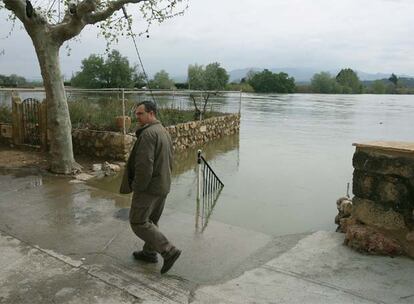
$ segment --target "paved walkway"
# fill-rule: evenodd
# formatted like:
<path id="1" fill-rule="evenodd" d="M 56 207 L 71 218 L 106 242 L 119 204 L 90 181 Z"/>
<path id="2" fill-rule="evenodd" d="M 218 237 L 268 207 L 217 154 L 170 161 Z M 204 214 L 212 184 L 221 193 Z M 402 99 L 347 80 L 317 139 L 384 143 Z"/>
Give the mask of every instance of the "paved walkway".
<path id="1" fill-rule="evenodd" d="M 0 182 L 0 303 L 352 303 L 414 303 L 414 261 L 410 259 L 366 256 L 355 253 L 342 245 L 343 235 L 324 231 L 308 234 L 274 237 L 212 221 L 202 235 L 194 231 L 194 216 L 177 212 L 167 208 L 160 224 L 163 230 L 184 252 L 169 274 L 162 277 L 159 272 L 160 265 L 147 265 L 136 262 L 131 257 L 131 252 L 143 245 L 131 232 L 127 221 L 129 198 L 96 190 L 84 184 L 69 184 L 67 178 L 40 175 L 36 172 L 2 171 Z"/>

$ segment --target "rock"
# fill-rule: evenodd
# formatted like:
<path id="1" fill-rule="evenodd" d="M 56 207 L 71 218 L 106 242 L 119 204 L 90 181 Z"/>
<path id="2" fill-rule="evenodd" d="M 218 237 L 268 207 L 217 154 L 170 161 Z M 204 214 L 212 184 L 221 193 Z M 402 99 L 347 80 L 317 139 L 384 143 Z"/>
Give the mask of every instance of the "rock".
<path id="1" fill-rule="evenodd" d="M 401 246 L 396 240 L 389 237 L 384 234 L 374 230 L 373 228 L 364 225 L 354 224 L 356 225 L 349 226 L 346 232 L 345 242 L 344 240 L 345 245 L 358 251 L 376 255 L 386 255 L 393 256 L 400 255 L 404 252 Z"/>
<path id="2" fill-rule="evenodd" d="M 406 238 L 406 240 L 410 242 L 414 242 L 414 231 L 407 233 Z"/>
<path id="3" fill-rule="evenodd" d="M 355 218 L 362 223 L 371 226 L 376 227 L 387 230 L 402 230 L 406 229 L 404 218 L 402 214 L 397 212 L 390 208 L 388 210 L 372 201 L 358 198 L 354 196 L 353 201 L 353 211 L 352 213 Z"/>
<path id="4" fill-rule="evenodd" d="M 115 164 L 109 164 L 110 169 L 114 171 L 115 172 L 119 172 L 121 171 L 121 167 L 119 165 Z"/>
<path id="5" fill-rule="evenodd" d="M 72 295 L 77 293 L 77 290 L 73 288 L 70 288 L 67 287 L 60 289 L 55 295 L 56 298 L 68 297 Z"/>
<path id="6" fill-rule="evenodd" d="M 73 179 L 74 180 L 70 180 L 69 183 L 72 184 L 81 184 L 85 183 L 85 182 L 81 180 Z"/>
<path id="7" fill-rule="evenodd" d="M 115 164 L 111 164 L 107 162 L 104 162 L 102 165 L 102 169 L 104 172 L 106 176 L 110 176 L 115 174 L 117 172 L 121 171 L 121 170 L 120 166 Z"/>
<path id="8" fill-rule="evenodd" d="M 352 201 L 347 197 L 340 197 L 336 202 L 338 211 L 338 215 L 335 218 L 335 223 L 339 226 L 336 231 L 339 232 L 344 232 L 347 230 L 342 226 L 344 225 L 342 220 L 350 217 L 352 213 L 353 207 Z"/>
<path id="9" fill-rule="evenodd" d="M 337 232 L 339 232 L 346 233 L 346 232 L 350 226 L 357 224 L 357 223 L 356 219 L 352 217 L 347 217 L 349 218 L 341 218 L 339 222 L 339 226 L 337 230 Z"/>
<path id="10" fill-rule="evenodd" d="M 76 180 L 82 181 L 86 181 L 92 178 L 94 178 L 94 176 L 86 173 L 81 173 L 75 176 Z"/>
<path id="11" fill-rule="evenodd" d="M 337 207 L 339 212 L 346 216 L 347 216 L 351 215 L 352 209 L 352 201 L 347 197 L 340 197 L 336 202 L 336 207 Z"/>
<path id="12" fill-rule="evenodd" d="M 340 224 L 340 220 L 341 218 L 339 214 L 337 214 L 335 218 L 335 222 L 334 220 L 335 224 L 339 225 Z"/>
<path id="13" fill-rule="evenodd" d="M 338 209 L 338 211 L 340 211 L 339 208 L 340 207 L 342 202 L 344 201 L 348 201 L 349 199 L 348 197 L 344 196 L 345 197 L 341 197 L 336 200 L 336 206 Z"/>
<path id="14" fill-rule="evenodd" d="M 126 166 L 126 162 L 122 161 L 117 161 L 114 163 L 120 167 L 125 167 Z"/>
<path id="15" fill-rule="evenodd" d="M 347 217 L 351 215 L 352 214 L 353 206 L 352 201 L 348 200 L 343 200 L 340 206 L 340 211 L 343 215 L 343 217 Z"/>
<path id="16" fill-rule="evenodd" d="M 102 164 L 93 164 L 92 166 L 92 170 L 95 172 L 103 170 L 102 169 Z"/>

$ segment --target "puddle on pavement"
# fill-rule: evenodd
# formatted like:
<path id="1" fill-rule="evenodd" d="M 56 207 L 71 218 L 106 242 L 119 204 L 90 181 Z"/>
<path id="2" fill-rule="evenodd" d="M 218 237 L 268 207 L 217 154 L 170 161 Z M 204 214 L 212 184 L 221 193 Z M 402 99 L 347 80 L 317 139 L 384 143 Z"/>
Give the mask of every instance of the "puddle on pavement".
<path id="1" fill-rule="evenodd" d="M 16 192 L 20 191 L 33 189 L 41 187 L 43 184 L 43 180 L 42 176 L 32 175 L 24 175 L 20 174 L 20 176 L 12 175 L 2 175 L 1 182 L 0 190 L 1 194 L 6 194 L 12 192 Z"/>
<path id="2" fill-rule="evenodd" d="M 122 208 L 118 210 L 114 213 L 114 218 L 116 218 L 123 221 L 128 221 L 129 219 L 129 212 L 130 208 Z"/>

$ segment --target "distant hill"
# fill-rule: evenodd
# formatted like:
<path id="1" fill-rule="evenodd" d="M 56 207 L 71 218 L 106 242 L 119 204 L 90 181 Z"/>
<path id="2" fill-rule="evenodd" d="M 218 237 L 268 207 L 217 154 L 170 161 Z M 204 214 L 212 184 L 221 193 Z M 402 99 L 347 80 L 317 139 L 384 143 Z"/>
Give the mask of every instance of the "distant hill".
<path id="1" fill-rule="evenodd" d="M 306 83 L 310 82 L 314 74 L 324 71 L 311 68 L 270 68 L 269 70 L 275 73 L 286 72 L 289 76 L 294 77 L 297 83 Z M 376 73 L 374 74 L 361 71 L 356 71 L 359 77 L 363 81 L 371 81 L 381 79 L 388 79 L 392 73 Z M 250 70 L 257 71 L 261 71 L 265 69 L 254 67 L 252 68 L 237 69 L 229 72 L 230 76 L 230 81 L 238 81 L 244 77 Z M 327 71 L 333 76 L 337 75 L 341 69 Z M 412 76 L 402 75 L 402 77 L 409 78 L 413 78 Z"/>

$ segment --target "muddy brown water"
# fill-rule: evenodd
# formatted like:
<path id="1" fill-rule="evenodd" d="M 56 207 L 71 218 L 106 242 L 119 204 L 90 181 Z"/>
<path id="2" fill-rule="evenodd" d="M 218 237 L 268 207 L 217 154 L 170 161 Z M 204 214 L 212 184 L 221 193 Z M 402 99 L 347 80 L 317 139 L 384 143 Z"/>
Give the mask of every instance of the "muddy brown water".
<path id="1" fill-rule="evenodd" d="M 282 95 L 270 95 L 250 94 L 243 97 L 240 135 L 226 137 L 201 147 L 210 163 L 225 185 L 211 216 L 212 220 L 272 235 L 281 235 L 313 231 L 321 229 L 334 230 L 334 218 L 336 214 L 336 199 L 346 194 L 347 183 L 352 183 L 352 158 L 354 150 L 352 143 L 373 140 L 391 140 L 414 141 L 414 96 L 380 95 L 311 95 L 304 94 Z M 196 149 L 176 154 L 176 158 L 172 190 L 168 199 L 168 207 L 184 213 L 194 214 L 196 203 Z M 239 94 L 227 94 L 224 100 L 212 101 L 234 112 L 238 110 Z M 119 177 L 94 182 L 94 186 L 116 192 L 119 185 Z"/>

